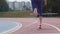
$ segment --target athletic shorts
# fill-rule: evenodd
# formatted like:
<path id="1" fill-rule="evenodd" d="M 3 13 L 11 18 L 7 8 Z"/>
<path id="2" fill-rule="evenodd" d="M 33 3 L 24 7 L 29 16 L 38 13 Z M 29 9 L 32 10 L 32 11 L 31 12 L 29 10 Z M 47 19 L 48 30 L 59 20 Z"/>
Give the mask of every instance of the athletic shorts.
<path id="1" fill-rule="evenodd" d="M 42 16 L 42 0 L 31 0 L 33 10 L 34 12 L 34 8 L 35 8 L 39 9 L 37 10 L 38 14 L 38 16 Z"/>

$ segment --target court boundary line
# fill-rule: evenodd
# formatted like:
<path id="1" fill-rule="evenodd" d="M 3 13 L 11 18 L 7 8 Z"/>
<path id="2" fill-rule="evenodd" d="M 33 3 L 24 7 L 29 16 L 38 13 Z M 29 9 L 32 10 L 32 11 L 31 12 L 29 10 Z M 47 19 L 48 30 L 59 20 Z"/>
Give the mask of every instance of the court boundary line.
<path id="1" fill-rule="evenodd" d="M 54 28 L 58 31 L 60 32 L 60 28 L 57 27 L 51 24 L 45 23 L 41 23 L 49 26 L 50 26 Z M 38 22 L 39 21 L 36 21 L 30 24 L 25 26 L 25 28 L 26 28 Z"/>
<path id="2" fill-rule="evenodd" d="M 13 28 L 1 33 L 0 34 L 8 34 L 16 31 L 22 27 L 22 24 L 17 22 L 12 22 L 18 24 L 16 25 L 18 26 L 14 27 Z"/>
<path id="3" fill-rule="evenodd" d="M 60 32 L 60 28 L 58 28 L 58 27 L 47 23 L 43 23 L 43 24 L 48 25 L 54 28 Z"/>

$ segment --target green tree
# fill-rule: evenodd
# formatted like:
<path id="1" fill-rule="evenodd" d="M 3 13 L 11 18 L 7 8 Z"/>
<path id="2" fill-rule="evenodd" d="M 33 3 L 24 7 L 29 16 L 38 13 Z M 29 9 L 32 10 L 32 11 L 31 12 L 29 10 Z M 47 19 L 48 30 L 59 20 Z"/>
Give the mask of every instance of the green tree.
<path id="1" fill-rule="evenodd" d="M 59 13 L 60 15 L 60 0 L 47 0 L 48 4 L 48 9 L 52 9 L 52 12 Z"/>
<path id="2" fill-rule="evenodd" d="M 6 1 L 7 0 L 0 0 L 0 12 L 7 12 L 9 9 L 9 7 Z"/>

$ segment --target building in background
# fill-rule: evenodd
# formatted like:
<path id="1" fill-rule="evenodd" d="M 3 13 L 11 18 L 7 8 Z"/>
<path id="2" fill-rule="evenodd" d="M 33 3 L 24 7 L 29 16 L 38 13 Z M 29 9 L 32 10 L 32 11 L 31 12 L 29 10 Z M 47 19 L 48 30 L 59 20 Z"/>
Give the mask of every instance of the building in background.
<path id="1" fill-rule="evenodd" d="M 25 1 L 19 2 L 16 1 L 12 2 L 8 2 L 8 3 L 10 10 L 32 10 L 32 7 L 30 2 L 23 2 Z"/>

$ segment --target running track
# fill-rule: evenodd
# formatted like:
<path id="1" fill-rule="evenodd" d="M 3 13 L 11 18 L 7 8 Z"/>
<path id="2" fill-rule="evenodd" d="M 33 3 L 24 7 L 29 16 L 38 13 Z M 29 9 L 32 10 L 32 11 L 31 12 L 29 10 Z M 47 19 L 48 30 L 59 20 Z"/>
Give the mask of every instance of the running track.
<path id="1" fill-rule="evenodd" d="M 60 34 L 60 18 L 43 18 L 42 29 L 38 29 L 39 25 L 39 23 L 38 18 L 0 18 L 0 20 L 13 21 L 19 23 L 23 24 L 22 25 L 22 28 L 18 29 L 17 31 L 5 33 L 8 34 Z"/>

